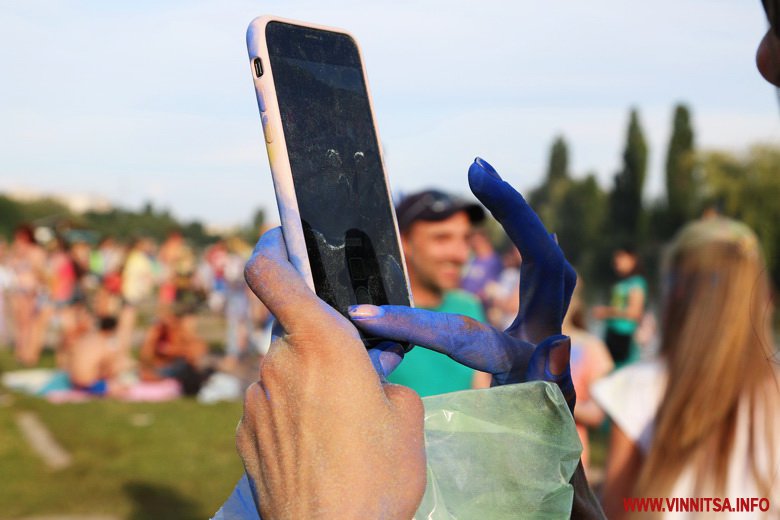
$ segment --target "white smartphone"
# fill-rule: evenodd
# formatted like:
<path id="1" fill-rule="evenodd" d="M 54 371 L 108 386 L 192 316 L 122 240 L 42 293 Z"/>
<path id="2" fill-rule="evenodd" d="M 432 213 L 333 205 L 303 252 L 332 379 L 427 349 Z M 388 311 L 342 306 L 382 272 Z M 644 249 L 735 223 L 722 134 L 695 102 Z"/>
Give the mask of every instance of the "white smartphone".
<path id="1" fill-rule="evenodd" d="M 344 315 L 351 304 L 376 304 L 411 305 L 411 297 L 394 208 L 384 167 L 365 70 L 357 41 L 348 33 L 342 30 L 268 16 L 252 20 L 247 32 L 249 58 L 284 236 L 290 260 L 320 297 Z M 376 346 L 383 338 L 363 337 L 366 347 Z"/>

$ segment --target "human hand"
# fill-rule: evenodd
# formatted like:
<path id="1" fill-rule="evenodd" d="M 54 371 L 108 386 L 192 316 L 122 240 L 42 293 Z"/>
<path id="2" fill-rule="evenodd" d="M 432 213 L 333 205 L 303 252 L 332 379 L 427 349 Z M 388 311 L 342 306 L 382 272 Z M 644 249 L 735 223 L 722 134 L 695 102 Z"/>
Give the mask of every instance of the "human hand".
<path id="1" fill-rule="evenodd" d="M 591 313 L 594 319 L 599 320 L 603 320 L 609 318 L 611 314 L 611 307 L 602 305 L 598 306 L 594 306 L 591 310 Z"/>
<path id="2" fill-rule="evenodd" d="M 369 333 L 399 341 L 407 341 L 446 354 L 456 361 L 475 369 L 493 374 L 494 386 L 533 380 L 546 380 L 558 383 L 572 410 L 574 405 L 575 395 L 568 367 L 570 344 L 568 338 L 561 335 L 561 324 L 567 309 L 577 276 L 553 238 L 548 234 L 540 220 L 518 192 L 502 179 L 488 163 L 478 158 L 469 168 L 469 181 L 472 191 L 502 225 L 522 256 L 519 311 L 513 324 L 504 332 L 466 317 L 398 306 L 356 306 L 350 309 L 350 315 L 356 325 Z"/>
<path id="3" fill-rule="evenodd" d="M 288 261 L 280 228 L 276 228 L 262 236 L 245 269 L 245 277 L 250 287 L 276 318 L 279 329 L 260 368 L 260 380 L 247 390 L 236 443 L 250 481 L 255 502 L 263 518 L 283 519 L 350 518 L 412 518 L 422 498 L 426 482 L 423 430 L 423 408 L 420 398 L 411 389 L 381 381 L 374 369 L 387 374 L 394 366 L 383 366 L 385 359 L 395 360 L 403 352 L 400 346 L 388 342 L 369 357 L 356 329 L 350 322 L 316 296 Z"/>

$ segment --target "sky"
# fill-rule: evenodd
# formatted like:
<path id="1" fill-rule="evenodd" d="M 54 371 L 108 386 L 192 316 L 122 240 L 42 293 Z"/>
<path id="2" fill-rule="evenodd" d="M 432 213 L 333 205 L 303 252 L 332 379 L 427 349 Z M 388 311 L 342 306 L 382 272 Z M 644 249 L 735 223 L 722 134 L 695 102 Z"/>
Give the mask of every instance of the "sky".
<path id="1" fill-rule="evenodd" d="M 467 195 L 466 170 L 475 156 L 482 156 L 521 191 L 536 187 L 543 177 L 552 140 L 562 134 L 569 144 L 571 172 L 577 177 L 593 171 L 605 188 L 619 169 L 630 107 L 638 108 L 650 151 L 646 198 L 663 195 L 663 168 L 675 102 L 691 106 L 698 148 L 743 151 L 752 143 L 779 142 L 780 118 L 777 92 L 759 77 L 754 60 L 756 47 L 767 28 L 759 0 L 658 0 L 651 2 L 600 0 L 573 2 L 502 1 L 310 0 L 266 1 L 81 1 L 28 0 L 2 3 L 0 22 L 0 191 L 24 189 L 57 194 L 93 194 L 134 209 L 148 200 L 185 220 L 197 219 L 217 227 L 248 223 L 256 208 L 264 208 L 271 221 L 278 218 L 245 43 L 245 29 L 255 16 L 269 14 L 343 28 L 355 34 L 363 50 L 391 187 L 397 193 L 432 187 Z"/>

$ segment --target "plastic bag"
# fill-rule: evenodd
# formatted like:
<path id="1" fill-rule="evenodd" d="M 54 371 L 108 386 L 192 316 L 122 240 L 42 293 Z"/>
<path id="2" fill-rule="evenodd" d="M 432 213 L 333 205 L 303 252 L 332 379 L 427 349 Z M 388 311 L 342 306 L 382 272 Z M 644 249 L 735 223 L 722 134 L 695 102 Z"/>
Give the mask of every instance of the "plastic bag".
<path id="1" fill-rule="evenodd" d="M 562 394 L 556 385 L 544 382 L 533 382 L 479 390 L 465 391 L 424 398 L 428 486 L 414 520 L 569 518 L 574 491 L 569 481 L 577 466 L 582 448 L 573 420 Z"/>
<path id="2" fill-rule="evenodd" d="M 424 398 L 426 447 L 428 468 L 426 492 L 414 520 L 449 520 L 538 519 L 569 518 L 574 490 L 568 483 L 578 463 L 581 446 L 572 417 L 557 386 L 543 381 L 459 392 Z M 249 481 L 244 474 L 229 498 L 212 520 L 260 520 L 252 498 Z"/>

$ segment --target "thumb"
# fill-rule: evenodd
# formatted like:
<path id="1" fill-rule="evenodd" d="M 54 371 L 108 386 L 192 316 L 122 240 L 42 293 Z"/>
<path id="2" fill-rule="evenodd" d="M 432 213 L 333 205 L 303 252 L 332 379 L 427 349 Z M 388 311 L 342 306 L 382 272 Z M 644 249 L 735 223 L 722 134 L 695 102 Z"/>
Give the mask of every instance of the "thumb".
<path id="1" fill-rule="evenodd" d="M 404 354 L 404 349 L 399 343 L 387 341 L 381 343 L 377 346 L 368 350 L 368 354 L 374 368 L 382 381 L 392 373 L 402 361 Z"/>
<path id="2" fill-rule="evenodd" d="M 526 381 L 541 380 L 556 383 L 559 387 L 572 413 L 576 402 L 576 394 L 571 376 L 570 361 L 571 342 L 569 337 L 561 335 L 549 336 L 536 347 L 530 359 L 526 373 Z"/>

